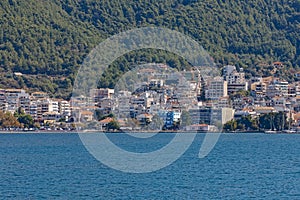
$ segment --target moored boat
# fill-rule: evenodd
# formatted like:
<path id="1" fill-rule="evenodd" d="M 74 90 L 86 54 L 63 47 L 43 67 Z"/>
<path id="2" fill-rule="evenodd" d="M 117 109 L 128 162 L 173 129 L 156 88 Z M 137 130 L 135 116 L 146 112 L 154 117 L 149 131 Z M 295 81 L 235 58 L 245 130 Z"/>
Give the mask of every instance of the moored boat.
<path id="1" fill-rule="evenodd" d="M 269 134 L 275 134 L 279 132 L 275 130 L 267 130 L 265 131 L 264 132 L 264 133 Z"/>
<path id="2" fill-rule="evenodd" d="M 285 133 L 291 134 L 298 133 L 294 130 L 283 130 L 283 133 Z"/>

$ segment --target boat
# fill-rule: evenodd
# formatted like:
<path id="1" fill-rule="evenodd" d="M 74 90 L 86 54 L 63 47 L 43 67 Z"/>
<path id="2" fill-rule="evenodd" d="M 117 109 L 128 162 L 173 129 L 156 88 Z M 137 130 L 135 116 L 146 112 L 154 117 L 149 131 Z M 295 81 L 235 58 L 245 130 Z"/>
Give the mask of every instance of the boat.
<path id="1" fill-rule="evenodd" d="M 289 130 L 291 129 L 287 130 L 283 130 L 283 133 L 286 133 L 291 134 L 298 133 L 294 130 Z"/>
<path id="2" fill-rule="evenodd" d="M 264 133 L 269 134 L 274 134 L 279 133 L 275 130 L 267 130 L 265 131 L 264 132 Z"/>

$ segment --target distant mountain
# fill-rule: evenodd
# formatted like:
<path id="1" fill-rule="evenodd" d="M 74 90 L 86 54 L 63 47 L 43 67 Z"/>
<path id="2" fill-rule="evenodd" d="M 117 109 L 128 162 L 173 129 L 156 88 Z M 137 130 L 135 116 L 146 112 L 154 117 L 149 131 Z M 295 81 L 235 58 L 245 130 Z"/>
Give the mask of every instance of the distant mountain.
<path id="1" fill-rule="evenodd" d="M 267 65 L 275 61 L 282 61 L 286 67 L 281 73 L 287 75 L 300 67 L 300 0 L 253 0 L 245 1 L 211 0 L 202 1 L 198 0 L 105 0 L 1 0 L 0 5 L 0 57 L 0 87 L 20 87 L 46 91 L 60 97 L 66 97 L 70 94 L 73 80 L 80 65 L 91 49 L 104 39 L 114 34 L 137 27 L 150 26 L 159 26 L 177 30 L 194 38 L 214 57 L 216 62 L 221 65 L 234 64 L 245 69 L 248 74 L 268 74 L 268 70 L 262 66 Z M 131 62 L 136 62 L 140 59 L 149 62 L 165 62 L 178 69 L 186 63 L 173 55 L 162 52 L 147 50 L 142 52 L 133 53 L 119 59 L 106 74 L 101 83 L 104 86 L 113 86 L 115 80 L 124 71 L 128 70 Z M 22 72 L 24 76 L 15 76 L 13 72 Z M 126 63 L 119 66 L 120 62 Z M 157 56 L 158 52 L 163 56 Z"/>

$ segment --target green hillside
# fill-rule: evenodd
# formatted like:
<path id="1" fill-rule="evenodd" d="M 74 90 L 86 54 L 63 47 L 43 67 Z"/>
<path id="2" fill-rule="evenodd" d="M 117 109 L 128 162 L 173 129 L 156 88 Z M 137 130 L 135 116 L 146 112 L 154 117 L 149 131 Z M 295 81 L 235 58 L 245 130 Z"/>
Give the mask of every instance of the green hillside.
<path id="1" fill-rule="evenodd" d="M 268 74 L 267 69 L 260 66 L 276 61 L 282 61 L 286 67 L 281 73 L 286 76 L 300 66 L 300 0 L 254 0 L 247 1 L 209 0 L 204 1 L 188 0 L 139 0 L 135 1 L 115 0 L 39 0 L 1 0 L 0 5 L 1 26 L 0 33 L 0 87 L 20 87 L 46 91 L 60 97 L 67 97 L 70 93 L 73 80 L 80 65 L 91 49 L 104 39 L 112 35 L 135 27 L 152 26 L 159 26 L 177 30 L 190 36 L 201 44 L 215 59 L 218 65 L 233 64 L 244 68 L 248 74 Z M 104 86 L 113 86 L 115 79 L 128 69 L 131 63 L 138 62 L 165 62 L 174 67 L 182 68 L 186 63 L 173 55 L 156 51 L 146 50 L 142 52 L 134 52 L 119 59 L 106 74 L 101 83 Z M 13 72 L 23 72 L 23 76 L 14 76 Z"/>

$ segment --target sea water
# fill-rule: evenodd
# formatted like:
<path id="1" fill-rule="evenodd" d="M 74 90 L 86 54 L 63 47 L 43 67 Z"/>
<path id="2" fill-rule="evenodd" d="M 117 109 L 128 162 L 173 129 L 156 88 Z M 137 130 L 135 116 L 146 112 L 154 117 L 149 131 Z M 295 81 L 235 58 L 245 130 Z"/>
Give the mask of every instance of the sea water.
<path id="1" fill-rule="evenodd" d="M 197 135 L 192 145 L 176 162 L 160 170 L 149 173 L 141 174 L 126 173 L 112 169 L 98 161 L 86 150 L 77 134 L 0 134 L 0 199 L 7 199 L 123 199 L 245 199 L 249 198 L 272 199 L 300 199 L 300 135 L 266 135 L 261 133 L 233 134 L 222 134 L 217 144 L 207 157 L 199 160 L 198 156 L 199 150 L 204 134 Z M 165 133 L 157 137 L 146 139 L 134 139 L 123 134 L 112 134 L 108 137 L 118 146 L 131 152 L 146 152 L 158 149 L 170 142 L 175 134 Z"/>

